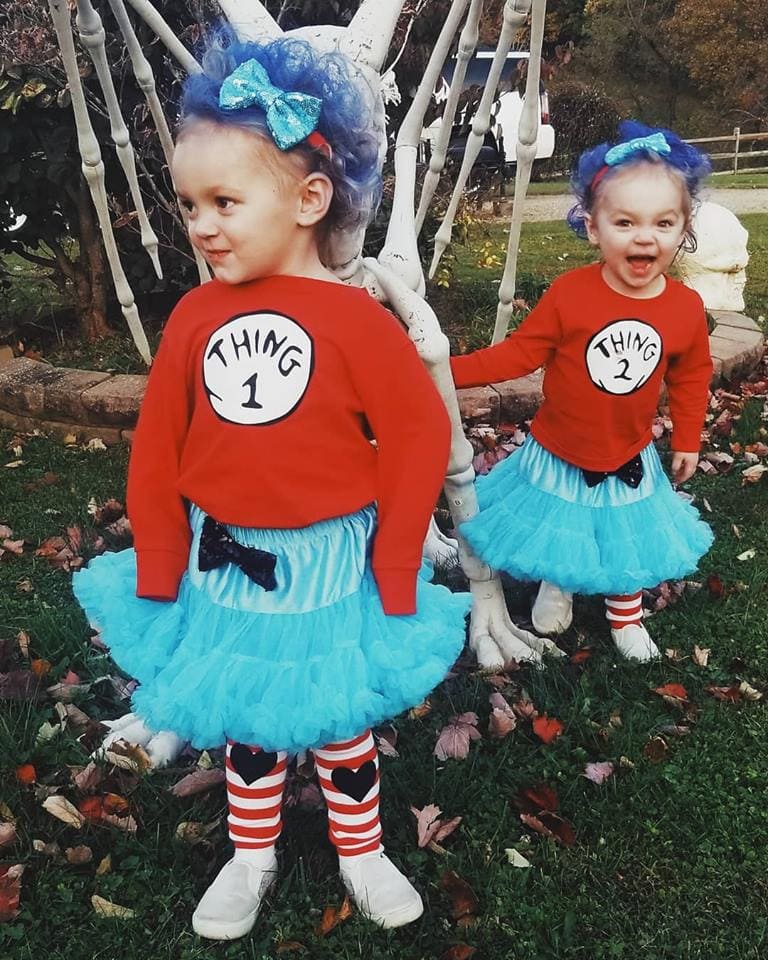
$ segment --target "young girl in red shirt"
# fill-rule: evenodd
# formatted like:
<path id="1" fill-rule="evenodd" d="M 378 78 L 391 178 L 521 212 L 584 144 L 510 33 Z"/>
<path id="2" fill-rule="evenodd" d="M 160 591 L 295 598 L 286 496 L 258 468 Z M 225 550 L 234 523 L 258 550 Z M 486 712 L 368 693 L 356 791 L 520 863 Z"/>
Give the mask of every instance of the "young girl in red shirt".
<path id="1" fill-rule="evenodd" d="M 229 940 L 249 932 L 278 868 L 275 853 L 288 754 L 312 748 L 344 882 L 363 913 L 385 928 L 409 923 L 423 912 L 419 894 L 381 850 L 378 758 L 370 727 L 419 702 L 444 676 L 463 647 L 468 599 L 418 577 L 423 539 L 448 464 L 449 422 L 444 406 L 410 340 L 395 318 L 365 292 L 341 283 L 323 262 L 331 232 L 358 228 L 369 219 L 380 193 L 379 140 L 373 133 L 371 92 L 349 61 L 337 54 L 320 55 L 301 40 L 281 39 L 262 44 L 235 44 L 207 55 L 204 73 L 188 79 L 172 172 L 181 204 L 187 211 L 190 240 L 208 262 L 216 278 L 184 296 L 168 320 L 144 398 L 129 466 L 128 505 L 136 549 L 97 558 L 75 578 L 75 593 L 121 667 L 140 681 L 132 707 L 150 729 L 172 731 L 201 749 L 225 744 L 229 831 L 236 851 L 206 892 L 193 915 L 193 928 L 204 937 Z"/>
<path id="2" fill-rule="evenodd" d="M 600 145 L 582 155 L 573 182 L 578 202 L 569 215 L 569 225 L 601 251 L 602 262 L 568 272 L 556 279 L 519 328 L 500 344 L 451 360 L 456 387 L 477 386 L 524 376 L 544 365 L 543 399 L 523 448 L 478 481 L 479 513 L 460 528 L 471 547 L 486 562 L 520 580 L 542 580 L 532 613 L 534 628 L 544 634 L 564 632 L 572 621 L 572 593 L 604 594 L 614 643 L 624 656 L 644 662 L 659 655 L 641 619 L 641 589 L 690 573 L 712 543 L 712 533 L 693 507 L 677 495 L 663 471 L 650 433 L 663 380 L 666 384 L 673 423 L 671 472 L 676 485 L 690 479 L 696 468 L 712 370 L 705 312 L 699 295 L 666 274 L 680 248 L 696 241 L 691 231 L 692 208 L 701 182 L 710 170 L 708 159 L 673 133 L 628 121 L 621 123 L 619 143 Z"/>

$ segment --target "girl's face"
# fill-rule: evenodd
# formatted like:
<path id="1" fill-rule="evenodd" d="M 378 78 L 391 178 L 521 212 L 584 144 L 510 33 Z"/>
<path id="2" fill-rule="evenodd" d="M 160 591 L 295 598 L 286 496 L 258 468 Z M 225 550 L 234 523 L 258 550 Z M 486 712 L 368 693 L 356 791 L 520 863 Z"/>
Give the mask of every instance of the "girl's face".
<path id="1" fill-rule="evenodd" d="M 181 136 L 176 146 L 173 162 L 173 174 L 180 205 L 188 212 L 188 229 L 191 242 L 202 254 L 219 280 L 228 284 L 237 284 L 272 275 L 316 275 L 324 270 L 319 260 L 313 226 L 322 217 L 307 200 L 306 183 L 288 158 L 280 156 L 276 148 L 253 133 L 234 126 L 227 127 L 207 122 L 194 122 Z"/>
<path id="2" fill-rule="evenodd" d="M 688 225 L 688 215 L 684 206 L 684 185 L 661 164 L 639 163 L 618 171 L 600 185 L 592 213 L 585 218 L 589 241 L 600 249 L 603 257 L 603 276 L 607 284 L 617 292 L 633 298 L 649 298 L 659 295 L 665 288 L 664 274 L 669 268 L 681 244 Z"/>

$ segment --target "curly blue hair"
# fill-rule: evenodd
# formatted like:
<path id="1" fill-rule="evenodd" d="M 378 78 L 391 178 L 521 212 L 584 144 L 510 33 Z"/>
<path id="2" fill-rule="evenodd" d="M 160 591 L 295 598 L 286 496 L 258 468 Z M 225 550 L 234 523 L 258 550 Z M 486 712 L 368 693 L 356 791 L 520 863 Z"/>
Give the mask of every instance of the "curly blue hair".
<path id="1" fill-rule="evenodd" d="M 181 106 L 180 131 L 196 121 L 207 121 L 224 126 L 234 126 L 248 130 L 274 143 L 266 125 L 264 110 L 256 105 L 235 111 L 222 109 L 219 105 L 219 91 L 224 80 L 243 62 L 254 59 L 264 66 L 273 84 L 285 90 L 309 94 L 322 100 L 322 108 L 317 128 L 332 147 L 331 159 L 303 142 L 292 148 L 289 153 L 301 155 L 309 171 L 325 173 L 333 183 L 333 199 L 322 225 L 325 230 L 353 228 L 370 221 L 380 201 L 382 189 L 378 139 L 372 130 L 373 105 L 368 87 L 353 76 L 354 67 L 344 55 L 337 53 L 320 53 L 304 40 L 286 37 L 260 42 L 239 42 L 229 28 L 222 28 L 215 35 L 202 60 L 203 73 L 189 76 L 184 83 Z"/>
<path id="2" fill-rule="evenodd" d="M 587 236 L 585 220 L 586 215 L 591 214 L 601 185 L 609 179 L 613 173 L 634 163 L 645 162 L 662 163 L 679 176 L 687 191 L 689 207 L 697 200 L 703 180 L 711 173 L 711 163 L 708 156 L 685 142 L 673 131 L 663 128 L 653 128 L 634 120 L 625 120 L 620 123 L 618 129 L 619 136 L 615 144 L 604 142 L 582 154 L 571 180 L 571 187 L 577 201 L 567 214 L 567 223 L 577 235 L 583 238 Z M 605 166 L 605 156 L 613 146 L 657 133 L 663 134 L 670 148 L 670 154 L 662 155 L 650 150 L 641 150 L 615 166 L 608 167 L 605 175 L 595 184 L 595 177 Z M 691 232 L 686 232 L 686 245 L 695 245 L 695 238 Z"/>

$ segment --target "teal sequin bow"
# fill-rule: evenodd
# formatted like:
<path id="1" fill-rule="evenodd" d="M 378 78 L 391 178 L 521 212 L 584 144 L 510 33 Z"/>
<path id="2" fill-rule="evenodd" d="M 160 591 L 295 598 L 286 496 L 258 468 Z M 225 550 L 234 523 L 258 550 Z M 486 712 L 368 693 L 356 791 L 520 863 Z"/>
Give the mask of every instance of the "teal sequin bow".
<path id="1" fill-rule="evenodd" d="M 618 144 L 608 150 L 604 158 L 605 165 L 614 166 L 623 162 L 635 154 L 646 151 L 651 151 L 661 155 L 667 155 L 671 153 L 671 149 L 663 133 L 657 132 L 648 136 L 635 138 L 629 141 Z"/>
<path id="2" fill-rule="evenodd" d="M 234 111 L 256 105 L 264 110 L 268 128 L 277 146 L 282 150 L 287 150 L 306 139 L 316 129 L 322 106 L 322 100 L 300 92 L 287 92 L 272 84 L 268 72 L 258 60 L 251 59 L 238 66 L 223 82 L 219 94 L 219 104 L 222 109 Z"/>

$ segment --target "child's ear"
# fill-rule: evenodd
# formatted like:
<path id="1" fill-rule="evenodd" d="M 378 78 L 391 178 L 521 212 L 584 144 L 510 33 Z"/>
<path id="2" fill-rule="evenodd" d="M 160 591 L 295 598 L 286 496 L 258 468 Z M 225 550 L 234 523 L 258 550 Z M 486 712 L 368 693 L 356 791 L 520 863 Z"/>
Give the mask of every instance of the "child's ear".
<path id="1" fill-rule="evenodd" d="M 331 181 L 326 175 L 319 172 L 314 172 L 307 175 L 301 183 L 297 221 L 300 226 L 313 226 L 321 221 L 327 213 L 333 197 L 333 186 Z"/>
<path id="2" fill-rule="evenodd" d="M 588 240 L 591 245 L 598 246 L 599 244 L 597 231 L 594 224 L 593 218 L 591 214 L 585 214 L 584 221 Z"/>

